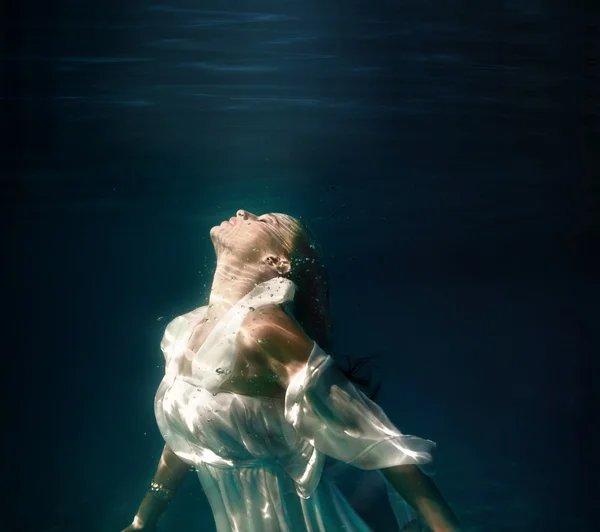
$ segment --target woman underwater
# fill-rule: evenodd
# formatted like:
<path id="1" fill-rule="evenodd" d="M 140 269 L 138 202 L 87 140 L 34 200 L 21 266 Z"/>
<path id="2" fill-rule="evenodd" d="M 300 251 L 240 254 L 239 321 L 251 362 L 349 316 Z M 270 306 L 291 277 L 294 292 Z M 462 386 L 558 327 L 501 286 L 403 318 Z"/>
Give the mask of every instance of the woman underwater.
<path id="1" fill-rule="evenodd" d="M 435 532 L 463 530 L 431 479 L 417 465 L 430 462 L 433 442 L 400 433 L 381 409 L 342 372 L 326 351 L 331 349 L 332 335 L 326 274 L 315 242 L 305 224 L 286 214 L 255 215 L 240 209 L 235 216 L 209 231 L 218 258 L 208 304 L 173 320 L 167 327 L 161 345 L 167 368 L 154 400 L 157 423 L 166 443 L 155 475 L 131 525 L 123 531 L 152 531 L 190 468 L 195 469 L 213 511 L 217 532 L 367 532 L 371 530 L 328 476 L 323 473 L 326 456 L 363 470 L 380 470 L 394 495 L 410 510 L 396 520 L 402 530 L 420 530 L 422 522 Z"/>

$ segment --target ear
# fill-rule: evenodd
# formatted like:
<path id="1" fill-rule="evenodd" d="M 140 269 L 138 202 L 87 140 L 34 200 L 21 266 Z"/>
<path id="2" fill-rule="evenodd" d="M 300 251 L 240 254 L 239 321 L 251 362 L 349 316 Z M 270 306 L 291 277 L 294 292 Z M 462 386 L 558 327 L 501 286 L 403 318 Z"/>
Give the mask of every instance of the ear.
<path id="1" fill-rule="evenodd" d="M 269 267 L 277 271 L 281 275 L 286 275 L 291 269 L 291 264 L 289 260 L 284 257 L 280 257 L 270 255 L 270 256 L 266 257 L 265 262 Z"/>

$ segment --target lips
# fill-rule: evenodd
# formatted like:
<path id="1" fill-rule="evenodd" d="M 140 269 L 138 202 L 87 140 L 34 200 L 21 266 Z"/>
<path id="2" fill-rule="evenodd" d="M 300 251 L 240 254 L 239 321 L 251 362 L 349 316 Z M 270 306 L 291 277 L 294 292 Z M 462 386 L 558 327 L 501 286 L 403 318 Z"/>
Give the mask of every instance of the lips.
<path id="1" fill-rule="evenodd" d="M 229 220 L 230 223 L 235 226 L 236 224 L 236 217 L 231 217 Z"/>

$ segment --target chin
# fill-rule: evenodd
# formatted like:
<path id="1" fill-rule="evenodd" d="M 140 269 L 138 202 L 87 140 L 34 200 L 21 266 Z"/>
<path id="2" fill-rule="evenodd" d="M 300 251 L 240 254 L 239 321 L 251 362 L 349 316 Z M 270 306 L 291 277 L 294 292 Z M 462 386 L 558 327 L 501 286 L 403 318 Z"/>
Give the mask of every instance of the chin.
<path id="1" fill-rule="evenodd" d="M 209 233 L 210 237 L 214 244 L 215 241 L 215 238 L 218 238 L 218 231 L 220 228 L 220 226 L 214 226 L 210 229 Z"/>

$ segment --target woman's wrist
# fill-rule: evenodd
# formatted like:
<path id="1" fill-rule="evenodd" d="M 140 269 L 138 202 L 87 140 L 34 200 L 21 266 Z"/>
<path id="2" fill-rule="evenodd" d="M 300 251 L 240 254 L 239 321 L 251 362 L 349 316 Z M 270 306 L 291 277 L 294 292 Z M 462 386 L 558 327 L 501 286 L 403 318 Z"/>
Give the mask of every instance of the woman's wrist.
<path id="1" fill-rule="evenodd" d="M 149 491 L 145 496 L 134 518 L 133 525 L 142 528 L 156 525 L 157 521 L 169 505 L 169 501 L 157 498 Z"/>
<path id="2" fill-rule="evenodd" d="M 146 525 L 145 524 L 138 516 L 139 515 L 136 515 L 132 523 L 132 527 L 136 530 L 143 530 Z"/>

